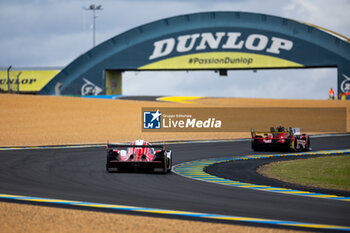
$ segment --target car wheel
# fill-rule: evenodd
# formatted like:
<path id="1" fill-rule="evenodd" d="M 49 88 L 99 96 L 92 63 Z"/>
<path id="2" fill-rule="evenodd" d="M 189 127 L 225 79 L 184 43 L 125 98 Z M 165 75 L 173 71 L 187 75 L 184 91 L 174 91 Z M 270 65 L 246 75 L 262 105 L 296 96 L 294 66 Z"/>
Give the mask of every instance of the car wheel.
<path id="1" fill-rule="evenodd" d="M 295 140 L 290 140 L 289 138 L 288 142 L 289 141 L 287 145 L 288 149 L 287 147 L 288 151 L 294 151 L 295 149 Z"/>
<path id="2" fill-rule="evenodd" d="M 259 144 L 257 140 L 253 140 L 255 141 L 252 141 L 252 147 L 253 151 L 258 152 L 258 151 L 262 151 L 262 146 L 260 145 Z"/>
<path id="3" fill-rule="evenodd" d="M 306 148 L 305 148 L 307 151 L 310 150 L 310 139 L 308 136 L 307 139 Z"/>
<path id="4" fill-rule="evenodd" d="M 302 151 L 303 148 L 302 147 L 298 142 L 298 140 L 299 139 L 295 138 L 294 143 L 294 151 L 298 152 Z"/>
<path id="5" fill-rule="evenodd" d="M 164 156 L 163 171 L 164 174 L 167 174 L 168 166 L 168 161 L 167 156 Z"/>
<path id="6" fill-rule="evenodd" d="M 167 159 L 168 162 L 167 173 L 170 173 L 171 172 L 172 164 L 172 157 L 169 158 L 171 159 Z"/>

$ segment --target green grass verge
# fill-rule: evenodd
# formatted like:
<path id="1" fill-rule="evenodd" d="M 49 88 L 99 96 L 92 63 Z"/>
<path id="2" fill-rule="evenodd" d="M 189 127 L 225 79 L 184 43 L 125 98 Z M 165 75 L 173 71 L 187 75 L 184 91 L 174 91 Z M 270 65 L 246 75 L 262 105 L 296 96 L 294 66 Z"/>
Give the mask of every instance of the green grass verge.
<path id="1" fill-rule="evenodd" d="M 350 191 L 350 155 L 348 156 L 333 156 L 294 160 L 290 161 L 285 161 L 273 163 L 263 166 L 258 169 L 258 173 L 262 174 L 262 175 L 288 182 L 307 186 Z"/>

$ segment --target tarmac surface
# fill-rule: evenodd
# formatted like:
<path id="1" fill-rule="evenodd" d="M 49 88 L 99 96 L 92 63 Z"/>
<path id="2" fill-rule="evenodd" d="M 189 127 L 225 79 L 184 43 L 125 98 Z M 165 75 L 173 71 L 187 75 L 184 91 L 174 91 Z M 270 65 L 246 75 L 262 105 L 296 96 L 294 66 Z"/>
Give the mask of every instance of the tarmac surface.
<path id="1" fill-rule="evenodd" d="M 261 218 L 306 222 L 313 223 L 349 226 L 350 206 L 348 202 L 305 197 L 259 191 L 227 186 L 192 180 L 172 173 L 168 175 L 147 173 L 107 173 L 105 169 L 106 152 L 104 147 L 95 148 L 24 150 L 0 151 L 0 189 L 2 193 L 92 202 L 116 204 L 165 209 L 188 211 Z M 232 156 L 241 156 L 255 154 L 250 150 L 250 141 L 238 141 L 236 142 L 195 143 L 176 144 L 168 145 L 167 149 L 173 150 L 173 164 L 205 158 Z M 350 137 L 346 136 L 314 138 L 311 143 L 314 150 L 334 149 L 344 149 L 349 147 Z M 241 166 L 241 171 L 233 170 L 233 175 L 248 174 L 246 178 L 250 183 L 254 183 L 254 176 L 250 176 L 254 166 Z"/>

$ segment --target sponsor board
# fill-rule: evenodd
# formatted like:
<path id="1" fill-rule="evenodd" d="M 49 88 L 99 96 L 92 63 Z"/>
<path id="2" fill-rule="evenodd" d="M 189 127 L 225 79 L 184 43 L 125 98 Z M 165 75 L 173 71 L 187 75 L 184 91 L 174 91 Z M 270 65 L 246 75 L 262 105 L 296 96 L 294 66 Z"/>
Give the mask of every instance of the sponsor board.
<path id="1" fill-rule="evenodd" d="M 273 126 L 283 125 L 287 127 L 296 127 L 301 128 L 302 132 L 346 132 L 346 108 L 292 108 L 294 109 L 286 108 L 141 108 L 142 119 L 142 124 L 141 128 L 143 132 L 250 132 L 251 128 L 258 130 L 266 130 Z"/>
<path id="2" fill-rule="evenodd" d="M 304 67 L 300 64 L 278 56 L 282 53 L 293 53 L 294 42 L 288 39 L 256 33 L 231 32 L 218 31 L 220 32 L 205 32 L 180 35 L 153 42 L 153 50 L 150 56 L 148 57 L 149 63 L 139 68 L 141 70 L 164 69 L 218 69 L 223 68 L 230 69 L 276 67 Z"/>
<path id="3" fill-rule="evenodd" d="M 148 64 L 139 68 L 141 70 L 168 69 L 174 69 L 172 70 L 181 69 L 239 69 L 256 68 L 277 67 L 281 68 L 286 67 L 303 67 L 303 65 L 298 63 L 275 57 L 264 55 L 248 53 L 232 52 L 210 52 L 206 53 L 202 53 L 179 56 L 179 57 L 170 58 Z"/>
<path id="4" fill-rule="evenodd" d="M 214 50 L 219 48 L 225 50 L 235 49 L 240 50 L 244 48 L 251 51 L 263 51 L 274 54 L 280 54 L 281 50 L 285 50 L 288 51 L 293 49 L 293 41 L 273 36 L 270 38 L 262 34 L 250 34 L 246 36 L 246 39 L 242 39 L 242 32 L 225 32 L 221 31 L 216 33 L 208 32 L 196 33 L 189 35 L 181 35 L 176 38 L 170 38 L 153 42 L 154 49 L 152 55 L 148 58 L 151 60 L 169 55 L 176 49 L 177 52 L 182 53 L 195 50 L 196 51 L 204 51 L 208 49 Z"/>
<path id="5" fill-rule="evenodd" d="M 8 77 L 7 71 L 0 71 L 0 89 L 6 91 L 10 88 L 11 91 L 30 92 L 37 92 L 41 90 L 60 70 L 11 70 L 9 73 L 9 80 Z"/>

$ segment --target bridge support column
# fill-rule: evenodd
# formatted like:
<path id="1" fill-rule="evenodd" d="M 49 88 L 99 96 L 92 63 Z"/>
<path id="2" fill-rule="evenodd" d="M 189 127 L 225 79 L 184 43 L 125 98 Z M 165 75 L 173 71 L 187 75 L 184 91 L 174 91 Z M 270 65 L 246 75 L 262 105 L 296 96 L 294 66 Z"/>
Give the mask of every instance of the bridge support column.
<path id="1" fill-rule="evenodd" d="M 105 76 L 106 75 L 105 83 L 106 91 L 106 95 L 121 95 L 122 93 L 122 72 L 119 70 L 106 70 Z"/>

